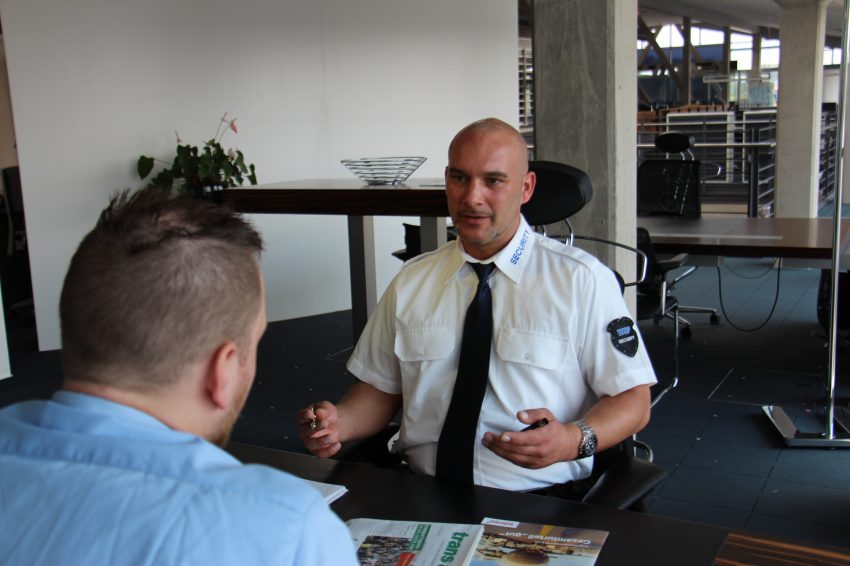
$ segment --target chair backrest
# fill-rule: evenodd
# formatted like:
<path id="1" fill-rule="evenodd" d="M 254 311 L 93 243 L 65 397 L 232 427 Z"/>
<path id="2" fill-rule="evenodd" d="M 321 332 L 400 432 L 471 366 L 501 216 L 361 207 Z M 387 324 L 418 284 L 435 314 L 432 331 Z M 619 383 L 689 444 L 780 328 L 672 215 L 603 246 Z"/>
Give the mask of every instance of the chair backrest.
<path id="1" fill-rule="evenodd" d="M 689 150 L 693 144 L 693 137 L 679 132 L 665 132 L 655 137 L 654 144 L 657 150 L 667 153 L 683 153 Z"/>
<path id="2" fill-rule="evenodd" d="M 555 223 L 566 219 L 580 211 L 591 199 L 593 192 L 589 176 L 584 171 L 565 164 L 549 161 L 530 161 L 529 170 L 535 172 L 537 179 L 535 189 L 531 199 L 522 206 L 521 212 L 531 226 L 542 226 Z"/>
<path id="3" fill-rule="evenodd" d="M 645 255 L 646 269 L 645 276 L 642 282 L 637 285 L 637 289 L 639 293 L 650 294 L 657 294 L 660 290 L 660 282 L 663 277 L 658 265 L 658 260 L 654 252 L 650 235 L 648 231 L 644 228 L 638 227 L 636 237 L 636 247 Z"/>
<path id="4" fill-rule="evenodd" d="M 691 217 L 699 217 L 701 213 L 700 186 L 700 160 L 646 160 L 639 165 L 637 179 L 637 215 L 661 215 Z"/>

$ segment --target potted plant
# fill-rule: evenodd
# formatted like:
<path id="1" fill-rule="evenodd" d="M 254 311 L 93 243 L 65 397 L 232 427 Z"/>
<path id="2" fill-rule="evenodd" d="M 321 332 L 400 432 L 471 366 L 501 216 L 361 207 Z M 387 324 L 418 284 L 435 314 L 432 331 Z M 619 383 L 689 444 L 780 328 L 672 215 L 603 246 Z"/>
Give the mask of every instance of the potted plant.
<path id="1" fill-rule="evenodd" d="M 225 133 L 230 130 L 237 134 L 236 118 L 228 120 L 226 112 L 221 118 L 214 137 L 204 143 L 201 148 L 194 145 L 184 144 L 176 131 L 177 141 L 176 155 L 171 163 L 143 155 L 139 157 L 137 164 L 138 175 L 143 180 L 151 174 L 157 161 L 168 166 L 160 171 L 149 180 L 148 187 L 187 192 L 196 196 L 213 196 L 215 192 L 228 187 L 241 186 L 246 178 L 251 185 L 257 184 L 254 164 L 246 164 L 243 154 L 239 149 L 231 148 L 225 151 L 220 142 Z"/>

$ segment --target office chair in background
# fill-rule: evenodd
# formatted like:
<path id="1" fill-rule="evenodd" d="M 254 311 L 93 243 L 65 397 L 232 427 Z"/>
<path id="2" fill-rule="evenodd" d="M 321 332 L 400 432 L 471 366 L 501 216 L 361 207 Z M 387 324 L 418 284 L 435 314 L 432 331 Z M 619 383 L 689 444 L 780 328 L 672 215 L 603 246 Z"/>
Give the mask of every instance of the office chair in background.
<path id="1" fill-rule="evenodd" d="M 655 139 L 655 148 L 666 153 L 680 153 L 680 159 L 645 159 L 638 168 L 637 187 L 638 216 L 653 216 L 658 215 L 691 218 L 698 218 L 701 214 L 701 196 L 700 161 L 693 158 L 691 150 L 692 139 L 684 134 L 673 132 L 658 135 Z M 668 279 L 672 271 L 684 266 L 688 254 L 679 254 L 674 257 L 666 259 L 661 263 L 656 263 L 656 275 L 663 275 L 666 292 L 671 292 L 677 283 L 692 274 L 697 268 L 693 266 L 688 267 L 674 278 Z M 676 313 L 695 313 L 710 314 L 710 324 L 716 325 L 720 322 L 716 309 L 708 307 L 678 305 Z M 681 326 L 681 336 L 688 339 L 692 333 L 689 320 L 679 316 L 677 321 Z M 666 312 L 656 319 L 657 323 L 663 318 L 673 319 L 673 312 Z M 647 234 L 643 234 L 644 246 L 652 246 Z"/>
<path id="2" fill-rule="evenodd" d="M 421 237 L 420 239 L 421 230 L 420 226 L 415 224 L 403 223 L 405 248 L 397 250 L 390 254 L 404 262 L 422 253 L 421 248 Z M 457 239 L 457 230 L 450 226 L 446 228 L 447 236 L 447 241 L 451 241 Z"/>
<path id="3" fill-rule="evenodd" d="M 680 308 L 677 298 L 668 292 L 667 272 L 680 267 L 684 259 L 678 256 L 665 260 L 659 260 L 655 255 L 649 233 L 646 229 L 637 228 L 637 248 L 644 254 L 644 277 L 637 283 L 637 316 L 639 320 L 651 319 L 656 323 L 665 318 L 669 318 L 673 321 L 672 374 L 656 374 L 657 382 L 651 389 L 650 408 L 654 407 L 666 393 L 676 387 L 679 381 L 679 364 Z M 653 460 L 653 451 L 647 444 L 635 438 L 635 446 L 644 451 L 649 462 Z"/>

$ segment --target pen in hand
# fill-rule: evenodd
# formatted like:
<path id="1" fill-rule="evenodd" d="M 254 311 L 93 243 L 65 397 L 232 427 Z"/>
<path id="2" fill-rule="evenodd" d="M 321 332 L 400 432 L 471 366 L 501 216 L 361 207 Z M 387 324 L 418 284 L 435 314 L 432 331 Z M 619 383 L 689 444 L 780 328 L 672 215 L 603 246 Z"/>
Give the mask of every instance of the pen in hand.
<path id="1" fill-rule="evenodd" d="M 522 432 L 528 431 L 546 426 L 548 423 L 548 418 L 543 418 L 536 421 L 523 429 L 522 428 Z"/>
<path id="2" fill-rule="evenodd" d="M 316 430 L 316 429 L 318 425 L 317 420 L 316 410 L 315 406 L 311 406 L 312 417 L 309 425 L 311 430 Z"/>

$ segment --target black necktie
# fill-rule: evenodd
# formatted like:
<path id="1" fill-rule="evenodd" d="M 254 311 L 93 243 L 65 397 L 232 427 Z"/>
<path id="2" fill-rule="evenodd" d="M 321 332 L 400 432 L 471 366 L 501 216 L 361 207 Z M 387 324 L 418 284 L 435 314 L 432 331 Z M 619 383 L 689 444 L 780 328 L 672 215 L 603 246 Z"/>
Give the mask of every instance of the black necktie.
<path id="1" fill-rule="evenodd" d="M 473 267 L 479 279 L 476 293 L 467 311 L 464 327 L 457 374 L 450 405 L 440 435 L 437 454 L 436 473 L 438 477 L 471 484 L 473 480 L 472 469 L 476 431 L 482 403 L 487 386 L 493 323 L 492 316 L 492 299 L 488 279 L 495 267 L 494 263 L 473 263 Z"/>

